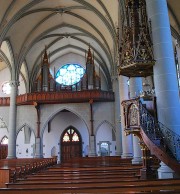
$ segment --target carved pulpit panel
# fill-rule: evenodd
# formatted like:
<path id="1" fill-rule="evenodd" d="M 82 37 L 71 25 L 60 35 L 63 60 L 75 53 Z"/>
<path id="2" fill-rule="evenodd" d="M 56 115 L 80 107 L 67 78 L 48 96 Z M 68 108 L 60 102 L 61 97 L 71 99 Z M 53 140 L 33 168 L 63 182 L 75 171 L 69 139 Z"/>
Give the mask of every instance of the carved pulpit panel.
<path id="1" fill-rule="evenodd" d="M 138 126 L 138 118 L 139 120 L 138 116 L 139 114 L 138 113 L 138 109 L 136 105 L 134 104 L 132 104 L 129 109 L 128 116 L 128 120 L 129 126 Z"/>

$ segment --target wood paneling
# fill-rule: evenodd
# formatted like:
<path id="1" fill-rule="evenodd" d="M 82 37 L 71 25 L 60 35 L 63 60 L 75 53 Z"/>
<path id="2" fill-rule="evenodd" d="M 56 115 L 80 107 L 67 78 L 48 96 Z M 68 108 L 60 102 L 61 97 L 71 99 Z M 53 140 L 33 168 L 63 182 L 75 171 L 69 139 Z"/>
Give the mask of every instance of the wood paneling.
<path id="1" fill-rule="evenodd" d="M 107 102 L 114 101 L 114 94 L 113 92 L 97 90 L 88 90 L 84 91 L 78 91 L 74 92 L 70 91 L 58 92 L 47 92 L 33 93 L 29 93 L 17 96 L 17 97 L 16 101 L 17 105 L 31 105 L 35 102 L 39 103 L 40 104 L 50 104 L 69 103 L 78 103 L 89 102 L 90 99 L 93 99 L 94 102 Z M 10 98 L 0 98 L 0 106 L 9 106 L 10 102 Z"/>
<path id="2" fill-rule="evenodd" d="M 8 152 L 8 145 L 2 145 L 1 143 L 0 148 L 0 159 L 6 159 Z"/>

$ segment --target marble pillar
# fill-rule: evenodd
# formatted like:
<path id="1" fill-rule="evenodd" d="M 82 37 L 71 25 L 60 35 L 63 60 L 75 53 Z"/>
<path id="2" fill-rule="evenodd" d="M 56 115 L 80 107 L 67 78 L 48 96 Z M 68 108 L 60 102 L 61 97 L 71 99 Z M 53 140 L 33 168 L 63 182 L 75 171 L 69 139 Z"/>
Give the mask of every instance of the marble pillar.
<path id="1" fill-rule="evenodd" d="M 180 105 L 178 85 L 176 71 L 172 41 L 171 32 L 168 13 L 167 2 L 166 0 L 146 0 L 147 7 L 148 17 L 151 22 L 152 30 L 152 35 L 154 54 L 155 60 L 156 62 L 154 66 L 154 81 L 155 91 L 157 99 L 157 108 L 158 120 L 162 123 L 167 127 L 178 134 L 180 134 L 180 121 L 179 117 L 180 113 Z M 162 163 L 160 169 L 159 167 L 158 174 L 159 178 L 166 178 L 170 171 L 169 167 Z"/>
<path id="2" fill-rule="evenodd" d="M 10 99 L 9 116 L 9 126 L 8 131 L 9 129 L 8 146 L 8 154 L 7 158 L 10 159 L 16 158 L 16 118 L 17 112 L 16 99 L 19 82 L 15 81 L 11 81 L 10 83 L 11 89 Z"/>
<path id="3" fill-rule="evenodd" d="M 122 134 L 121 130 L 122 131 L 120 123 L 121 116 L 120 115 L 120 102 L 119 91 L 118 76 L 113 76 L 112 79 L 113 86 L 113 90 L 115 94 L 114 112 L 114 119 L 116 134 L 116 156 L 121 156 L 122 152 Z"/>
<path id="4" fill-rule="evenodd" d="M 139 96 L 140 92 L 141 90 L 142 92 L 142 78 L 130 78 L 129 82 L 129 86 L 130 98 L 135 98 Z M 142 153 L 141 148 L 139 144 L 139 138 L 137 136 L 133 135 L 133 155 L 132 164 L 141 164 L 142 162 Z"/>
<path id="5" fill-rule="evenodd" d="M 132 143 L 132 135 L 130 135 L 126 136 L 124 130 L 125 126 L 124 119 L 123 108 L 120 104 L 121 120 L 121 124 L 122 132 L 121 130 L 122 136 L 122 153 L 121 157 L 124 158 L 128 158 L 133 156 Z M 124 100 L 128 100 L 129 96 L 128 84 L 127 81 L 128 83 L 128 78 L 124 76 L 119 76 L 119 83 L 120 99 L 120 103 L 121 103 Z"/>

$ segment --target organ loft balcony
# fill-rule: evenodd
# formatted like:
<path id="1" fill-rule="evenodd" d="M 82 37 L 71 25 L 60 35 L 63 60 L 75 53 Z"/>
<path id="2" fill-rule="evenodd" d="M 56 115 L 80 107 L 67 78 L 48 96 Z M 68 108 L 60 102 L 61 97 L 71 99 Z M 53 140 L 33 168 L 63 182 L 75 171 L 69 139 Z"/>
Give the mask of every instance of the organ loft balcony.
<path id="1" fill-rule="evenodd" d="M 57 72 L 54 72 L 54 77 L 50 72 L 50 65 L 48 57 L 46 47 L 45 49 L 41 66 L 41 70 L 39 75 L 33 83 L 31 89 L 31 93 L 26 93 L 22 95 L 18 95 L 16 98 L 16 105 L 31 105 L 35 103 L 42 104 L 49 104 L 72 103 L 83 103 L 91 101 L 96 102 L 109 102 L 114 101 L 114 94 L 111 90 L 109 91 L 103 91 L 101 88 L 101 81 L 100 70 L 99 70 L 98 74 L 95 70 L 94 56 L 91 51 L 90 46 L 87 53 L 86 62 L 86 70 L 84 70 L 82 66 L 78 64 L 66 64 L 61 67 Z M 10 97 L 5 97 L 0 99 L 0 106 L 10 106 Z"/>
<path id="2" fill-rule="evenodd" d="M 114 100 L 114 93 L 110 91 L 94 90 L 86 90 L 82 91 L 71 91 L 51 92 L 41 92 L 35 93 L 37 92 L 31 93 L 27 93 L 22 95 L 18 95 L 16 98 L 16 104 L 19 105 L 33 105 L 35 101 L 36 102 L 39 104 L 51 104 L 70 103 L 82 103 L 89 102 L 90 98 L 91 99 L 95 102 L 113 102 Z M 0 106 L 9 106 L 10 104 L 10 97 L 1 97 L 0 100 Z"/>

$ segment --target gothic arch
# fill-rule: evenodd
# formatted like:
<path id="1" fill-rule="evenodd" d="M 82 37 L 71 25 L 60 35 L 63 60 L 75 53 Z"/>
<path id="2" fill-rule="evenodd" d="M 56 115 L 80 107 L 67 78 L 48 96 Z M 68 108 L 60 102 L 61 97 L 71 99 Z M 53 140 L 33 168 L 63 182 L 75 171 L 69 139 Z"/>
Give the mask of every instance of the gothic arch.
<path id="1" fill-rule="evenodd" d="M 77 130 L 74 126 L 70 125 L 64 129 L 61 135 L 60 139 L 62 140 L 63 137 L 66 132 L 69 128 L 71 128 L 75 130 L 75 133 L 76 131 L 79 137 L 80 137 L 80 141 L 82 141 L 82 138 L 80 132 L 79 133 L 78 128 Z"/>
<path id="2" fill-rule="evenodd" d="M 3 41 L 1 47 L 0 51 L 0 55 L 6 64 L 9 69 L 11 77 L 11 79 L 15 79 L 15 75 L 14 60 L 14 55 L 13 48 L 10 42 L 11 41 L 7 39 Z M 2 48 L 2 46 L 4 43 L 7 48 L 7 52 L 9 53 L 5 53 Z"/>
<path id="3" fill-rule="evenodd" d="M 88 134 L 89 133 L 89 129 L 88 125 L 84 119 L 83 119 L 81 115 L 80 115 L 76 112 L 75 111 L 70 109 L 71 108 L 63 107 L 59 109 L 50 115 L 47 119 L 44 125 L 41 130 L 40 135 L 42 139 L 43 137 L 43 135 L 47 125 L 48 125 L 49 121 L 50 121 L 59 113 L 64 110 L 68 110 L 70 112 L 74 114 L 80 119 L 83 121 L 86 126 L 88 130 Z"/>
<path id="4" fill-rule="evenodd" d="M 0 145 L 2 143 L 3 139 L 8 139 L 8 138 L 5 134 L 0 140 Z"/>
<path id="5" fill-rule="evenodd" d="M 66 127 L 66 128 L 63 132 L 60 138 L 61 152 L 61 162 L 67 161 L 72 158 L 78 157 L 82 157 L 82 138 L 80 132 L 74 127 L 70 125 L 71 126 Z"/>
<path id="6" fill-rule="evenodd" d="M 114 134 L 116 134 L 116 132 L 115 128 L 109 121 L 105 120 L 101 122 L 96 129 L 95 133 L 96 135 L 98 131 L 101 126 L 106 123 L 107 124 L 112 128 Z"/>
<path id="7" fill-rule="evenodd" d="M 8 131 L 9 133 L 7 125 L 3 118 L 3 117 L 0 116 L 0 128 L 6 128 L 7 129 L 7 133 Z"/>
<path id="8" fill-rule="evenodd" d="M 23 127 L 27 126 L 31 131 L 31 133 L 32 131 L 35 137 L 35 131 L 30 127 L 32 126 L 30 126 L 26 123 L 25 123 L 19 127 L 16 132 L 16 139 L 18 135 L 18 134 L 21 130 Z"/>

